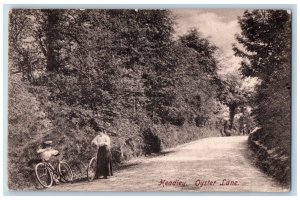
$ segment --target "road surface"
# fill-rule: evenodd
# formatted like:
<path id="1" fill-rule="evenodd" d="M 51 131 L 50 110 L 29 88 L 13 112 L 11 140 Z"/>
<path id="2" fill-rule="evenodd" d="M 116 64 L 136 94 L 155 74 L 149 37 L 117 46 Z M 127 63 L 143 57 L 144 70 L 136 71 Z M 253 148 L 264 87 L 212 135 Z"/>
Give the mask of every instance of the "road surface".
<path id="1" fill-rule="evenodd" d="M 44 191 L 112 191 L 123 192 L 127 191 L 132 192 L 152 192 L 156 191 L 163 192 L 168 192 L 172 191 L 181 192 L 268 192 L 288 192 L 288 189 L 282 188 L 273 180 L 262 172 L 252 164 L 247 145 L 247 136 L 235 136 L 233 137 L 211 137 L 202 139 L 176 147 L 165 154 L 157 157 L 147 158 L 140 158 L 127 163 L 128 167 L 114 173 L 114 176 L 108 179 L 98 179 L 91 182 L 84 181 L 71 184 L 61 184 Z"/>

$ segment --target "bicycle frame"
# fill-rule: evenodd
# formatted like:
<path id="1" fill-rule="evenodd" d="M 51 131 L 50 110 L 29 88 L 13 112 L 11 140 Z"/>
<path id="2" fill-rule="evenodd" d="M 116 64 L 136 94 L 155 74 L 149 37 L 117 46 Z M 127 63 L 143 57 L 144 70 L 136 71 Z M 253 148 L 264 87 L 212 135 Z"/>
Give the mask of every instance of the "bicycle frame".
<path id="1" fill-rule="evenodd" d="M 48 169 L 49 169 L 52 174 L 55 174 L 59 179 L 60 175 L 59 172 L 55 169 L 51 163 L 46 161 L 43 161 L 43 162 Z M 61 162 L 60 160 L 59 162 Z"/>

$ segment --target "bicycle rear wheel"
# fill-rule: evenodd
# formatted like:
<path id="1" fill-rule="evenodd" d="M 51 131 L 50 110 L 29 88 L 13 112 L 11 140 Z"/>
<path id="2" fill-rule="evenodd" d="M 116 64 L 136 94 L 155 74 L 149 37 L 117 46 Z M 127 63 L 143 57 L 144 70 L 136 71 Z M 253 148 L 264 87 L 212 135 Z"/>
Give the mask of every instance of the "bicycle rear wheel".
<path id="1" fill-rule="evenodd" d="M 96 173 L 97 162 L 96 157 L 94 157 L 90 160 L 87 170 L 87 178 L 89 182 L 93 181 L 95 177 Z"/>
<path id="2" fill-rule="evenodd" d="M 73 173 L 69 165 L 65 162 L 60 162 L 58 166 L 59 173 L 61 177 L 61 178 L 67 182 L 72 182 L 73 180 Z"/>
<path id="3" fill-rule="evenodd" d="M 38 163 L 35 167 L 35 173 L 39 183 L 44 187 L 47 188 L 51 187 L 53 183 L 53 176 L 51 172 L 48 167 L 47 167 L 45 163 Z"/>

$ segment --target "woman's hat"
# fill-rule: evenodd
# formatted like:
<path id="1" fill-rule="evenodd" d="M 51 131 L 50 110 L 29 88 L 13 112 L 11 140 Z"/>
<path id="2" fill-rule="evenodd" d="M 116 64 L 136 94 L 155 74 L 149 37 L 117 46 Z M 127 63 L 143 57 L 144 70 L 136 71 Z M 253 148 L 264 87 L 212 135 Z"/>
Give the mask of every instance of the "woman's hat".
<path id="1" fill-rule="evenodd" d="M 52 141 L 48 140 L 49 141 L 44 141 L 43 144 L 46 145 L 52 145 Z"/>

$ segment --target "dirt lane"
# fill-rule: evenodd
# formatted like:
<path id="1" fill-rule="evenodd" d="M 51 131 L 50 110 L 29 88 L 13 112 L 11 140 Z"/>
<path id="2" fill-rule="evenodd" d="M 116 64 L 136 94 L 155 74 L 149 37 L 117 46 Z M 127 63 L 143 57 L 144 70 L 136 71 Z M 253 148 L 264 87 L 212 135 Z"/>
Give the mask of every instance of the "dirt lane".
<path id="1" fill-rule="evenodd" d="M 215 191 L 222 192 L 282 192 L 288 190 L 281 187 L 274 181 L 262 172 L 251 163 L 247 147 L 247 136 L 238 136 L 234 137 L 214 137 L 206 138 L 173 148 L 171 152 L 161 156 L 152 158 L 146 158 L 130 161 L 131 167 L 117 172 L 109 179 L 99 179 L 92 182 L 81 182 L 70 184 L 62 184 L 51 188 L 45 191 L 130 191 L 134 192 L 171 191 L 200 192 L 211 192 Z M 229 180 L 229 186 L 225 183 Z"/>

